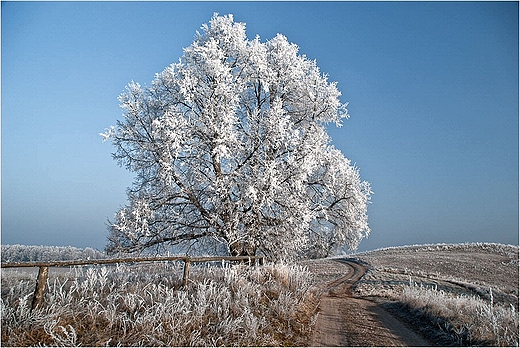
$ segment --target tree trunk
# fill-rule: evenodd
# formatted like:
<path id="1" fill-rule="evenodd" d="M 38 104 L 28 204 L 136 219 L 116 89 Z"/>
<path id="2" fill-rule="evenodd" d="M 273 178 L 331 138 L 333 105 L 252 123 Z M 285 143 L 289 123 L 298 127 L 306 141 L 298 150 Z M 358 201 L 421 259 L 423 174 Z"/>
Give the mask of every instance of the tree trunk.
<path id="1" fill-rule="evenodd" d="M 244 243 L 236 242 L 229 246 L 231 256 L 255 256 L 256 254 L 256 250 L 257 248 L 248 244 Z M 242 263 L 246 263 L 247 261 L 245 260 L 240 262 Z M 251 264 L 251 260 L 247 263 Z"/>

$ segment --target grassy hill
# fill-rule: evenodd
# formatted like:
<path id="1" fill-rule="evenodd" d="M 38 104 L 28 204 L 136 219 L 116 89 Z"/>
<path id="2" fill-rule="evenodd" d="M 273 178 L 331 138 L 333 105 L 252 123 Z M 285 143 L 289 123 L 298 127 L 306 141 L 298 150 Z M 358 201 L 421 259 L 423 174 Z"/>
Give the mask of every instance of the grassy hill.
<path id="1" fill-rule="evenodd" d="M 357 296 L 368 297 L 384 304 L 388 310 L 401 317 L 416 327 L 420 327 L 424 334 L 434 341 L 444 345 L 518 345 L 519 273 L 519 247 L 515 246 L 490 243 L 474 243 L 470 244 L 452 244 L 422 245 L 388 248 L 351 255 L 351 257 L 366 263 L 371 267 L 354 289 Z"/>

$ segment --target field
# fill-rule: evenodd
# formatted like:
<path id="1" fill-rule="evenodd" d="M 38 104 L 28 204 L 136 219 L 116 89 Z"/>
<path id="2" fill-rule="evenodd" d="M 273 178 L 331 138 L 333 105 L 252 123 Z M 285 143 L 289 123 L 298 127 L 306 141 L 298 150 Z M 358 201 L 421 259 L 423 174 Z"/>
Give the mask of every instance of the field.
<path id="1" fill-rule="evenodd" d="M 175 263 L 156 264 L 109 267 L 96 267 L 64 269 L 51 269 L 45 299 L 45 305 L 40 309 L 29 311 L 35 284 L 35 273 L 10 269 L 2 270 L 2 346 L 13 346 L 56 345 L 61 346 L 228 346 L 261 346 L 302 345 L 310 334 L 317 307 L 317 299 L 311 290 L 313 276 L 301 266 L 276 265 L 257 267 L 241 265 L 204 265 L 193 267 L 190 276 L 190 282 L 187 288 L 182 287 L 182 266 Z"/>
<path id="2" fill-rule="evenodd" d="M 351 256 L 370 265 L 370 269 L 356 286 L 355 291 L 357 296 L 371 298 L 384 304 L 389 311 L 407 321 L 413 326 L 421 328 L 422 334 L 442 345 L 478 345 L 517 346 L 519 341 L 518 333 L 519 279 L 519 248 L 514 246 L 486 243 L 443 245 L 425 245 L 383 249 L 370 252 L 355 254 Z"/>
<path id="3" fill-rule="evenodd" d="M 170 262 L 136 264 L 100 267 L 51 268 L 45 299 L 45 306 L 31 312 L 30 308 L 37 270 L 2 269 L 2 346 L 24 346 L 43 345 L 66 346 L 299 346 L 308 345 L 313 334 L 324 284 L 344 276 L 345 265 L 333 258 L 304 261 L 289 265 L 277 264 L 253 267 L 220 263 L 201 264 L 192 268 L 188 287 L 182 287 L 182 263 Z M 448 346 L 518 346 L 519 316 L 519 247 L 487 243 L 486 244 L 426 245 L 390 248 L 340 257 L 363 263 L 369 271 L 352 287 L 353 296 L 374 302 L 415 330 L 435 345 Z"/>

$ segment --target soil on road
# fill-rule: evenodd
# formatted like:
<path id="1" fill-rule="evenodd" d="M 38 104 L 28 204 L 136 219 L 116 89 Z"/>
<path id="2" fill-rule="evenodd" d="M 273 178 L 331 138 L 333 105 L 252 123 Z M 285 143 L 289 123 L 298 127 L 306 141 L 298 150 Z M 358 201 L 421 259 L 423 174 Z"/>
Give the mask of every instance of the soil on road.
<path id="1" fill-rule="evenodd" d="M 317 319 L 314 333 L 310 342 L 311 346 L 430 346 L 433 344 L 426 340 L 412 330 L 377 304 L 365 299 L 353 297 L 351 292 L 353 284 L 362 277 L 366 270 L 364 266 L 356 262 L 345 260 L 338 260 L 342 265 L 344 275 L 332 281 L 320 284 L 323 292 L 320 302 L 320 312 Z"/>

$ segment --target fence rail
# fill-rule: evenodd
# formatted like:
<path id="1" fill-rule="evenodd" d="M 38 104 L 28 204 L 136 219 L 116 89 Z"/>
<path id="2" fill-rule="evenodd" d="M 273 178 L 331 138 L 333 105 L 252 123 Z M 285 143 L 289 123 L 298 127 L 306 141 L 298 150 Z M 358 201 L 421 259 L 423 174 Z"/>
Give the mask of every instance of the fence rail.
<path id="1" fill-rule="evenodd" d="M 45 292 L 49 271 L 49 267 L 64 267 L 88 265 L 116 264 L 123 263 L 156 262 L 165 261 L 184 261 L 183 282 L 183 286 L 186 287 L 188 283 L 190 267 L 190 263 L 203 262 L 228 261 L 246 261 L 250 264 L 253 262 L 263 265 L 264 261 L 264 256 L 236 256 L 238 257 L 229 256 L 191 257 L 185 256 L 164 256 L 162 257 L 137 257 L 127 258 L 105 259 L 80 260 L 62 261 L 34 262 L 11 262 L 1 263 L 1 268 L 18 268 L 22 267 L 39 268 L 31 309 L 34 309 L 43 305 Z"/>

